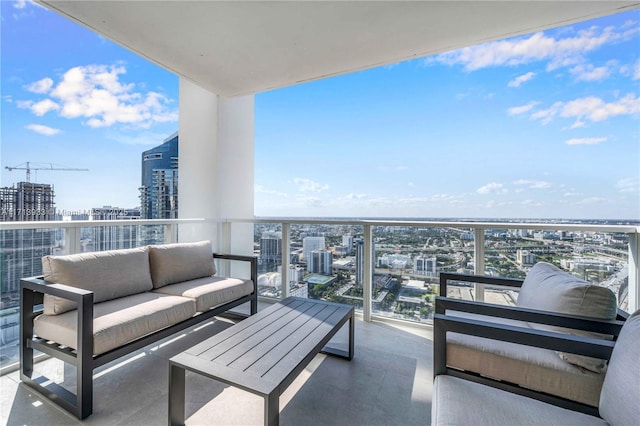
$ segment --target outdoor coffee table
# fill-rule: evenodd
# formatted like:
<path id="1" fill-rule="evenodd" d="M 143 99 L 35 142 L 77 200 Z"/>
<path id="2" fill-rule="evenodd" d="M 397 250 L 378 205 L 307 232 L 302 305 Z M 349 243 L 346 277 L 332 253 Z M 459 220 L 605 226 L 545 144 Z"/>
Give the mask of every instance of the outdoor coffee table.
<path id="1" fill-rule="evenodd" d="M 290 297 L 255 314 L 178 355 L 171 358 L 169 364 L 169 424 L 174 425 L 183 425 L 185 420 L 185 371 L 188 370 L 264 397 L 265 403 L 265 424 L 271 426 L 279 425 L 279 396 L 318 353 L 322 352 L 351 360 L 354 353 L 354 306 L 296 297 Z M 324 346 L 349 320 L 349 337 L 348 350 L 340 350 Z"/>

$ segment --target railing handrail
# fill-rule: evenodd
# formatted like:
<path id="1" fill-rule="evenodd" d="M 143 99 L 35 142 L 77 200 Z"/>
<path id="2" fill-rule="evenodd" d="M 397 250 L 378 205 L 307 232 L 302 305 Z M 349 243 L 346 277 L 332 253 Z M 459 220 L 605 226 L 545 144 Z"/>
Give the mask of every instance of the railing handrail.
<path id="1" fill-rule="evenodd" d="M 558 230 L 592 232 L 608 232 L 632 234 L 640 234 L 640 225 L 621 225 L 566 222 L 515 221 L 431 220 L 412 220 L 373 218 L 330 218 L 308 217 L 255 217 L 253 218 L 223 218 L 147 219 L 101 220 L 59 221 L 42 221 L 0 222 L 0 229 L 68 228 L 134 225 L 154 225 L 200 223 L 277 223 L 300 224 L 337 225 L 401 226 L 414 227 L 444 227 L 482 229 L 519 229 L 542 230 Z"/>
<path id="2" fill-rule="evenodd" d="M 373 219 L 337 218 L 309 218 L 287 217 L 256 217 L 254 218 L 228 218 L 213 220 L 217 222 L 242 223 L 274 223 L 307 224 L 352 225 L 391 226 L 426 227 L 444 227 L 494 229 L 523 229 L 546 230 L 558 230 L 596 232 L 640 233 L 640 225 L 616 225 L 581 223 L 545 222 L 500 221 L 496 222 L 491 221 L 449 220 L 409 220 L 377 218 Z"/>
<path id="3" fill-rule="evenodd" d="M 94 220 L 50 221 L 14 221 L 0 222 L 0 230 L 23 229 L 67 228 L 88 227 L 115 226 L 122 226 L 129 225 L 133 226 L 140 225 L 160 225 L 175 224 L 198 223 L 202 223 L 210 221 L 203 218 L 193 218 L 189 219 L 136 219 L 114 220 Z"/>

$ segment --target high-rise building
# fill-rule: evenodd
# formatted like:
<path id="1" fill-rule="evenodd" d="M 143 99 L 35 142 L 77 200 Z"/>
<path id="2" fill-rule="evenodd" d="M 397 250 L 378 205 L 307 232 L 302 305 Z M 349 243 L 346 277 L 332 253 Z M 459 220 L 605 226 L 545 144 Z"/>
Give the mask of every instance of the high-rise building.
<path id="1" fill-rule="evenodd" d="M 420 257 L 415 258 L 414 263 L 414 273 L 424 275 L 433 276 L 437 276 L 437 266 L 436 257 L 418 256 Z"/>
<path id="2" fill-rule="evenodd" d="M 134 223 L 130 226 L 129 225 L 109 226 L 98 226 L 90 228 L 90 237 L 85 241 L 83 251 L 102 251 L 120 249 L 133 248 L 138 246 L 138 238 L 139 226 Z M 109 206 L 91 209 L 89 220 L 135 220 L 140 218 L 140 211 L 137 209 L 128 209 Z"/>
<path id="3" fill-rule="evenodd" d="M 260 242 L 259 269 L 260 273 L 276 271 L 282 262 L 282 236 L 281 232 L 264 232 L 261 237 Z"/>
<path id="4" fill-rule="evenodd" d="M 144 219 L 172 219 L 178 217 L 178 132 L 175 132 L 160 145 L 142 153 L 142 175 L 140 191 L 140 216 Z"/>
<path id="5" fill-rule="evenodd" d="M 310 273 L 314 273 L 329 276 L 333 274 L 332 261 L 333 263 L 333 257 L 331 252 L 323 249 L 312 251 L 308 260 L 307 261 L 307 268 Z"/>
<path id="6" fill-rule="evenodd" d="M 351 235 L 343 235 L 342 238 L 342 244 L 346 249 L 346 254 L 351 254 L 353 251 L 353 245 L 354 237 Z"/>
<path id="7" fill-rule="evenodd" d="M 0 282 L 2 298 L 0 308 L 7 308 L 19 305 L 19 280 L 26 276 L 33 276 L 42 274 L 42 257 L 51 253 L 55 242 L 54 229 L 36 229 L 10 230 L 0 230 Z M 11 187 L 0 188 L 0 197 L 1 221 L 53 221 L 55 216 L 53 185 L 41 184 L 26 182 L 21 182 Z"/>
<path id="8" fill-rule="evenodd" d="M 518 249 L 516 253 L 517 253 L 517 258 L 516 262 L 520 265 L 533 265 L 535 262 L 536 256 L 532 253 L 526 250 Z"/>
<path id="9" fill-rule="evenodd" d="M 325 238 L 318 236 L 310 236 L 303 238 L 303 260 L 308 264 L 311 256 L 311 252 L 316 250 L 325 249 Z"/>

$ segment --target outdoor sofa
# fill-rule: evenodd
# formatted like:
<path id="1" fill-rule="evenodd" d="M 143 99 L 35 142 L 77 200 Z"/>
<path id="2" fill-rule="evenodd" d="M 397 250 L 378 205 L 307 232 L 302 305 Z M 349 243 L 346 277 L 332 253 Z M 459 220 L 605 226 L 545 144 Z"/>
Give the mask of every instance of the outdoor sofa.
<path id="1" fill-rule="evenodd" d="M 505 326 L 534 330 L 560 332 L 578 336 L 615 340 L 626 315 L 618 310 L 616 298 L 613 292 L 607 288 L 593 285 L 562 270 L 549 263 L 541 262 L 533 266 L 524 280 L 519 280 L 484 276 L 451 274 L 443 273 L 440 277 L 440 295 L 435 307 L 437 314 L 498 323 Z M 513 342 L 493 340 L 468 333 L 450 332 L 437 351 L 446 351 L 446 364 L 449 369 L 455 369 L 458 375 L 473 380 L 497 380 L 504 387 L 524 389 L 545 395 L 546 400 L 558 405 L 592 414 L 597 413 L 607 362 L 602 358 L 576 355 L 568 351 L 559 351 L 542 347 L 530 347 Z M 486 285 L 518 287 L 519 291 L 515 308 L 472 301 L 466 301 L 444 297 L 452 280 L 468 284 L 474 282 Z M 559 318 L 544 314 L 564 314 L 572 318 L 597 320 L 605 323 L 559 322 Z"/>
<path id="2" fill-rule="evenodd" d="M 43 276 L 21 279 L 21 310 L 20 379 L 82 420 L 92 413 L 93 399 L 93 385 L 92 378 L 94 369 L 159 340 L 225 312 L 234 307 L 249 302 L 251 316 L 257 312 L 257 260 L 255 256 L 213 254 L 210 240 L 193 243 L 179 243 L 110 251 L 43 257 Z M 77 367 L 76 394 L 42 376 L 34 377 L 34 349 Z M 215 259 L 250 262 L 250 279 L 216 277 Z"/>

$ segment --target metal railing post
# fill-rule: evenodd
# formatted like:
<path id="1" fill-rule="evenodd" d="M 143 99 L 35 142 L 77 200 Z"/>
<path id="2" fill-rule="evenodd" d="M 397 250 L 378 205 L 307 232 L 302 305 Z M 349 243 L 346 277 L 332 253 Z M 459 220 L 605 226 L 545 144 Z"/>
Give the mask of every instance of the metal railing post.
<path id="1" fill-rule="evenodd" d="M 372 294 L 373 272 L 373 250 L 372 227 L 371 225 L 366 224 L 362 226 L 364 227 L 363 255 L 363 320 L 369 322 L 372 320 Z"/>
<path id="2" fill-rule="evenodd" d="M 176 235 L 176 230 L 173 224 L 169 223 L 168 224 L 164 224 L 164 243 L 167 244 L 173 243 L 177 242 Z"/>
<path id="3" fill-rule="evenodd" d="M 629 238 L 628 273 L 628 303 L 627 312 L 634 312 L 640 308 L 640 230 L 635 233 L 630 233 Z"/>
<path id="4" fill-rule="evenodd" d="M 475 227 L 474 246 L 474 266 L 475 274 L 482 275 L 485 273 L 485 229 L 481 227 Z M 478 301 L 484 301 L 484 285 L 476 283 L 474 284 L 476 299 Z"/>
<path id="5" fill-rule="evenodd" d="M 66 254 L 73 254 L 81 252 L 80 235 L 80 228 L 76 226 L 72 227 L 66 227 L 64 234 L 64 248 L 63 252 Z"/>
<path id="6" fill-rule="evenodd" d="M 282 282 L 281 293 L 283 299 L 290 295 L 290 270 L 289 272 L 291 258 L 290 253 L 290 223 L 282 223 L 282 241 L 281 278 Z"/>
<path id="7" fill-rule="evenodd" d="M 226 221 L 221 223 L 220 222 L 219 245 L 219 249 L 221 253 L 227 254 L 231 253 L 232 224 L 231 222 Z M 230 276 L 230 270 L 231 266 L 229 261 L 225 261 L 219 263 L 220 273 L 217 275 L 226 276 Z"/>

